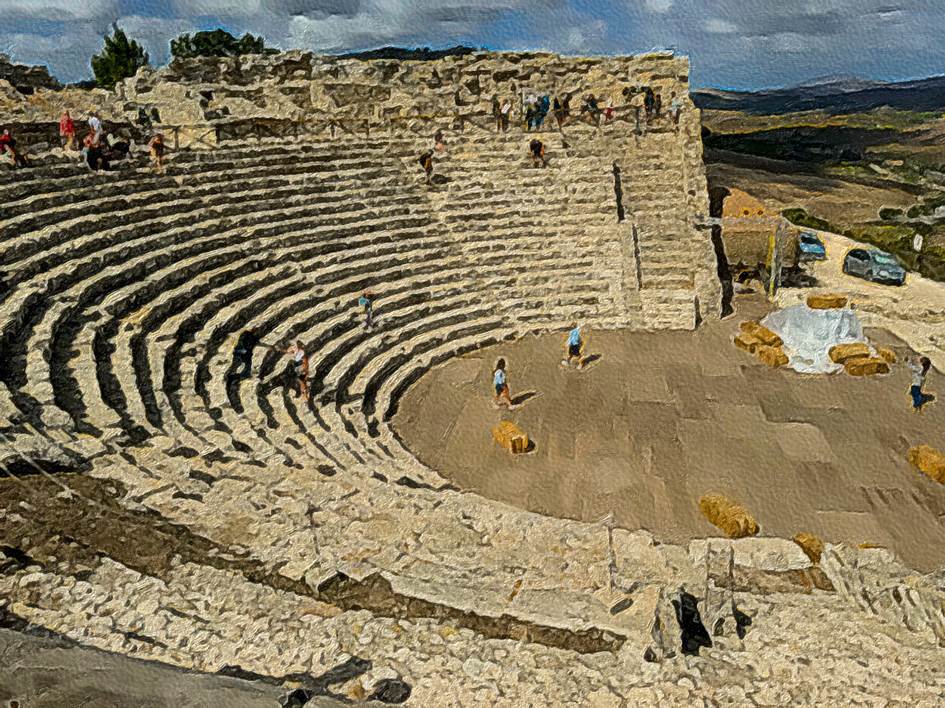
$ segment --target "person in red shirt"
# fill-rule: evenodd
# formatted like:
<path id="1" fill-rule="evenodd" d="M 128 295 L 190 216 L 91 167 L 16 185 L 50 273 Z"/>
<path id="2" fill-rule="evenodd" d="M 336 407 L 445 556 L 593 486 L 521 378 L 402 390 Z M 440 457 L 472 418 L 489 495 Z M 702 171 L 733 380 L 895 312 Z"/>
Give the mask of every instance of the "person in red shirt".
<path id="1" fill-rule="evenodd" d="M 64 111 L 61 116 L 59 124 L 59 131 L 62 144 L 64 148 L 69 151 L 76 151 L 76 137 L 75 126 L 68 111 Z"/>
<path id="2" fill-rule="evenodd" d="M 0 154 L 10 154 L 13 160 L 14 167 L 28 167 L 27 159 L 16 149 L 16 142 L 10 133 L 8 129 L 4 129 L 2 134 L 0 134 Z"/>

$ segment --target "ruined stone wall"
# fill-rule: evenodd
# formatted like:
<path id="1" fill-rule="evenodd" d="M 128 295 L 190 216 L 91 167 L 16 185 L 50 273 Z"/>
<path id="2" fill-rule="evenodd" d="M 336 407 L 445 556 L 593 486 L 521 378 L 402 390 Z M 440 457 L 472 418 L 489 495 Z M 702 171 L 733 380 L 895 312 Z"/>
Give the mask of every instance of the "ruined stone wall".
<path id="1" fill-rule="evenodd" d="M 708 233 L 693 225 L 709 212 L 699 113 L 688 97 L 688 59 L 665 53 L 620 57 L 570 57 L 539 53 L 477 53 L 431 61 L 359 60 L 292 52 L 277 55 L 250 55 L 232 58 L 200 58 L 178 61 L 160 70 L 144 69 L 121 86 L 130 120 L 141 108 L 156 109 L 162 124 L 173 128 L 174 140 L 185 146 L 192 137 L 196 147 L 209 147 L 214 140 L 253 134 L 242 130 L 247 124 L 270 125 L 263 134 L 270 137 L 299 122 L 310 122 L 309 133 L 322 139 L 328 122 L 378 140 L 414 137 L 416 151 L 430 147 L 435 130 L 450 131 L 450 139 L 481 156 L 510 148 L 506 143 L 469 139 L 469 131 L 494 131 L 493 101 L 512 100 L 512 134 L 521 131 L 523 97 L 530 94 L 564 98 L 570 95 L 571 123 L 565 129 L 558 155 L 591 157 L 585 147 L 593 142 L 606 147 L 593 150 L 594 161 L 580 164 L 583 175 L 564 174 L 574 180 L 592 174 L 612 193 L 612 164 L 623 168 L 624 192 L 633 218 L 613 230 L 601 251 L 620 252 L 613 239 L 632 242 L 634 226 L 644 243 L 622 250 L 619 284 L 613 289 L 626 304 L 623 323 L 650 328 L 693 328 L 699 321 L 719 315 L 721 294 L 714 251 Z M 683 101 L 683 114 L 678 127 L 665 119 L 643 131 L 635 118 L 646 87 L 661 95 L 665 113 L 675 95 Z M 598 129 L 578 117 L 586 95 L 596 95 L 600 107 L 615 106 L 617 118 Z M 558 134 L 545 133 L 546 146 L 557 145 Z M 546 128 L 554 125 L 554 117 L 548 116 Z"/>

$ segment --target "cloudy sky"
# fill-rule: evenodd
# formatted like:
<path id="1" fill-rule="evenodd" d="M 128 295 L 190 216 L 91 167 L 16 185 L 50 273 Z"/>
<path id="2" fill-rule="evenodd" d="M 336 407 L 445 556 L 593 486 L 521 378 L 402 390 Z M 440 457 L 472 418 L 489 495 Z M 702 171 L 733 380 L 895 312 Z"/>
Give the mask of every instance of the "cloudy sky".
<path id="1" fill-rule="evenodd" d="M 492 49 L 541 49 L 567 53 L 632 53 L 655 48 L 671 48 L 691 56 L 695 86 L 746 88 L 787 85 L 826 76 L 850 75 L 887 81 L 945 73 L 945 0 L 0 0 L 0 51 L 21 62 L 46 64 L 62 81 L 89 78 L 89 57 L 101 47 L 102 35 L 114 20 L 148 49 L 153 65 L 167 61 L 169 40 L 183 32 L 222 27 L 236 34 L 262 34 L 270 46 L 333 52 L 389 45 L 446 47 L 459 43 Z"/>

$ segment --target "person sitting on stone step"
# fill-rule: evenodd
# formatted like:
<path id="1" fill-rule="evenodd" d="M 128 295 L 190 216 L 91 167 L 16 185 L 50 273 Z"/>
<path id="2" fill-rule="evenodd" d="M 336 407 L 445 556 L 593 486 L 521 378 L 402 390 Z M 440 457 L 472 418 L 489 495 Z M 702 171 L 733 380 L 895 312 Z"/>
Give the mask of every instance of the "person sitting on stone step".
<path id="1" fill-rule="evenodd" d="M 292 357 L 292 361 L 293 373 L 298 387 L 297 398 L 302 397 L 307 401 L 309 397 L 309 390 L 307 378 L 309 371 L 309 364 L 307 355 L 301 342 L 297 340 L 285 352 Z"/>
<path id="2" fill-rule="evenodd" d="M 582 116 L 589 116 L 591 122 L 596 126 L 600 124 L 600 110 L 598 100 L 595 95 L 593 93 L 586 95 L 582 108 Z"/>
<path id="3" fill-rule="evenodd" d="M 252 358 L 254 350 L 258 345 L 273 350 L 277 348 L 260 341 L 256 327 L 249 327 L 239 335 L 234 347 L 231 366 L 231 372 L 228 378 L 232 380 L 250 378 L 252 367 Z"/>
<path id="4" fill-rule="evenodd" d="M 441 154 L 445 153 L 446 149 L 445 139 L 442 130 L 437 130 L 434 137 L 434 152 Z"/>
<path id="5" fill-rule="evenodd" d="M 164 158 L 166 150 L 163 134 L 158 132 L 151 139 L 148 144 L 150 155 L 156 171 L 164 173 Z"/>
<path id="6" fill-rule="evenodd" d="M 675 127 L 678 126 L 683 105 L 681 98 L 677 97 L 676 92 L 672 92 L 669 110 L 669 114 Z"/>
<path id="7" fill-rule="evenodd" d="M 12 160 L 14 168 L 20 168 L 29 166 L 25 156 L 20 151 L 16 149 L 16 142 L 8 129 L 4 129 L 2 134 L 0 134 L 0 154 L 4 155 L 9 154 Z"/>
<path id="8" fill-rule="evenodd" d="M 370 330 L 373 326 L 373 302 L 375 297 L 372 293 L 364 292 L 359 299 L 359 305 L 363 308 L 365 315 L 365 329 Z"/>
<path id="9" fill-rule="evenodd" d="M 419 157 L 418 161 L 425 172 L 427 184 L 431 184 L 434 170 L 433 159 L 433 150 L 427 150 Z"/>
<path id="10" fill-rule="evenodd" d="M 547 167 L 547 161 L 545 157 L 545 147 L 541 140 L 535 138 L 529 144 L 529 149 L 531 154 L 534 167 Z"/>
<path id="11" fill-rule="evenodd" d="M 510 410 L 513 406 L 508 383 L 508 378 L 505 370 L 506 364 L 504 358 L 499 358 L 496 363 L 493 372 L 493 382 L 495 394 L 494 397 L 494 406 L 500 406 L 500 400 L 504 398 L 507 403 L 507 406 Z"/>

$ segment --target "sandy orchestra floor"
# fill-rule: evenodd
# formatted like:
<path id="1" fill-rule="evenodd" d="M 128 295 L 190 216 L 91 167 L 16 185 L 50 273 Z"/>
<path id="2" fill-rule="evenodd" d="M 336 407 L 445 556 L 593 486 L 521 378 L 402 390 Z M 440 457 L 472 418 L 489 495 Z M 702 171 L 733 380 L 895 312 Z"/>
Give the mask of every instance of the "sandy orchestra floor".
<path id="1" fill-rule="evenodd" d="M 466 489 L 544 514 L 596 521 L 611 512 L 620 527 L 647 529 L 668 542 L 718 534 L 697 509 L 700 495 L 717 491 L 745 504 L 760 522 L 762 535 L 788 536 L 807 530 L 827 540 L 888 545 L 914 568 L 929 569 L 945 565 L 945 489 L 917 472 L 906 460 L 908 447 L 922 442 L 945 448 L 945 408 L 933 403 L 921 417 L 910 412 L 908 370 L 897 365 L 889 376 L 861 380 L 847 375 L 806 376 L 787 370 L 771 370 L 730 344 L 740 320 L 763 314 L 764 305 L 752 296 L 738 296 L 737 315 L 694 332 L 589 332 L 588 353 L 601 358 L 584 372 L 561 368 L 564 335 L 552 335 L 502 344 L 448 362 L 423 377 L 404 398 L 394 425 L 408 446 L 421 460 Z M 535 440 L 534 452 L 514 458 L 492 441 L 490 428 L 501 419 L 513 420 Z M 513 398 L 521 404 L 513 411 L 494 409 L 490 395 L 491 371 L 497 357 L 506 357 Z M 892 346 L 902 358 L 909 347 L 883 330 L 868 331 L 874 342 Z M 933 371 L 929 389 L 934 392 L 943 378 Z"/>

